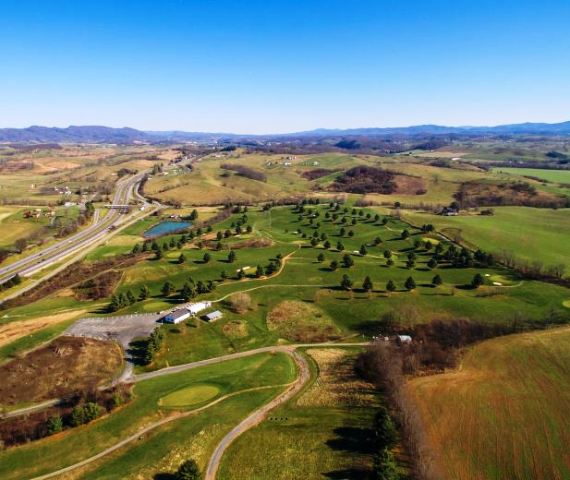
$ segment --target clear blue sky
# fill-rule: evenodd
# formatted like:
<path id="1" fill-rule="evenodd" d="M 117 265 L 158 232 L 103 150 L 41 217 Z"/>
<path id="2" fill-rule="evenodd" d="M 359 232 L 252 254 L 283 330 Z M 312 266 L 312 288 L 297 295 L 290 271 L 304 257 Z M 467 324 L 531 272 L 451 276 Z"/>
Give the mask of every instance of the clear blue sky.
<path id="1" fill-rule="evenodd" d="M 528 121 L 570 121 L 570 0 L 282 0 L 247 1 L 231 0 L 90 0 L 0 0 L 0 127 L 23 127 L 33 124 L 56 126 L 95 124 L 163 130 L 255 132 L 288 132 L 323 127 L 400 126 L 427 123 L 454 125 L 484 125 Z"/>

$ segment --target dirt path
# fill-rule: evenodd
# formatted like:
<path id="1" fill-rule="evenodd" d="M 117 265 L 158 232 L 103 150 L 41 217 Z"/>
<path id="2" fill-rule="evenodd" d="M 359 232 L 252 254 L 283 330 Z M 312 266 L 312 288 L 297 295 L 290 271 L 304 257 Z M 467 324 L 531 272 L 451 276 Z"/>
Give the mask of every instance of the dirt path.
<path id="1" fill-rule="evenodd" d="M 290 399 L 300 391 L 307 383 L 310 379 L 310 371 L 309 366 L 305 358 L 297 352 L 293 350 L 289 352 L 295 361 L 299 369 L 299 374 L 296 381 L 292 384 L 283 392 L 268 403 L 252 413 L 242 421 L 227 434 L 223 438 L 217 446 L 211 456 L 204 475 L 204 480 L 215 480 L 220 464 L 223 455 L 230 445 L 243 433 L 261 423 L 270 411 L 284 403 Z"/>

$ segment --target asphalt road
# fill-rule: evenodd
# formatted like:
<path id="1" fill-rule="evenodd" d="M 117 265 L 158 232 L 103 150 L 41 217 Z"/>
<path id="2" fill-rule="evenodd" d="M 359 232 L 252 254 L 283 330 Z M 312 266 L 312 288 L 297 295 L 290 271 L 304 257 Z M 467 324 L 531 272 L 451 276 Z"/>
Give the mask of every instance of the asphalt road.
<path id="1" fill-rule="evenodd" d="M 40 251 L 0 268 L 0 282 L 9 278 L 17 273 L 24 276 L 32 274 L 79 250 L 105 234 L 111 226 L 116 225 L 123 216 L 115 209 L 108 211 L 104 217 L 100 218 L 99 213 L 95 214 L 92 225 L 83 230 Z M 128 204 L 141 181 L 145 173 L 141 173 L 117 182 L 112 204 Z"/>

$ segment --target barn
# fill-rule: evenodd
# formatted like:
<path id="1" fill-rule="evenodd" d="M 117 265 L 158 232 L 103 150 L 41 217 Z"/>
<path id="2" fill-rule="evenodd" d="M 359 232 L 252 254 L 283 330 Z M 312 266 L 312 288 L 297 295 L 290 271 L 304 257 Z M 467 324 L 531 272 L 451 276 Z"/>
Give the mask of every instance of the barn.
<path id="1" fill-rule="evenodd" d="M 211 322 L 212 321 L 214 321 L 222 317 L 222 312 L 218 310 L 215 311 L 210 313 L 205 316 L 206 319 Z"/>
<path id="2" fill-rule="evenodd" d="M 191 304 L 186 307 L 189 312 L 192 316 L 194 316 L 200 312 L 212 306 L 210 301 L 203 301 L 197 303 Z"/>

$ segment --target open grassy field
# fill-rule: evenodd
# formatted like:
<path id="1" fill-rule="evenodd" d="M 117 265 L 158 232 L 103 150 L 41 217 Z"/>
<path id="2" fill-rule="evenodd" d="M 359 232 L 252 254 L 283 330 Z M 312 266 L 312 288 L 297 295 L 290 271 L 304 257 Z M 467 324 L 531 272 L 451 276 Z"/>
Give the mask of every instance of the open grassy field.
<path id="1" fill-rule="evenodd" d="M 223 460 L 219 478 L 225 480 L 241 480 L 343 478 L 371 479 L 374 448 L 370 426 L 379 400 L 372 386 L 358 379 L 353 372 L 354 351 L 339 349 L 309 349 L 308 353 L 314 363 L 314 378 L 312 384 L 284 406 L 272 412 L 269 418 L 259 426 L 245 433 L 230 447 Z"/>
<path id="2" fill-rule="evenodd" d="M 335 196 L 328 188 L 340 171 L 359 165 L 374 166 L 409 176 L 401 178 L 415 179 L 425 185 L 425 192 L 418 194 L 415 189 L 408 191 L 398 191 L 391 195 L 368 194 L 367 199 L 375 201 L 392 203 L 398 201 L 408 204 L 426 203 L 431 204 L 446 204 L 452 201 L 460 182 L 483 178 L 489 175 L 475 167 L 441 168 L 424 164 L 420 158 L 388 157 L 334 153 L 292 156 L 284 155 L 252 154 L 235 153 L 222 155 L 218 154 L 209 156 L 196 163 L 192 172 L 178 175 L 156 176 L 145 185 L 145 192 L 164 201 L 178 201 L 188 205 L 199 205 L 220 204 L 228 201 L 241 202 L 265 201 L 301 195 Z M 244 165 L 266 176 L 266 181 L 253 180 L 236 174 L 222 168 L 225 163 Z M 309 180 L 303 175 L 314 169 L 331 169 L 331 173 L 315 180 Z"/>
<path id="3" fill-rule="evenodd" d="M 451 238 L 457 238 L 471 246 L 476 246 L 491 252 L 510 251 L 517 257 L 530 261 L 540 261 L 547 265 L 564 264 L 570 272 L 570 245 L 567 240 L 570 236 L 570 210 L 566 209 L 553 210 L 549 209 L 538 209 L 527 207 L 494 207 L 494 216 L 468 215 L 463 215 L 455 217 L 447 217 L 418 212 L 404 211 L 404 218 L 415 224 L 432 223 L 440 231 Z"/>
<path id="4" fill-rule="evenodd" d="M 507 173 L 522 176 L 539 178 L 549 182 L 566 184 L 570 184 L 570 170 L 535 169 L 527 168 L 509 168 L 501 167 L 493 170 L 499 173 Z"/>
<path id="5" fill-rule="evenodd" d="M 469 349 L 458 371 L 439 375 L 413 379 L 409 384 L 409 388 L 424 418 L 428 436 L 446 479 L 455 480 L 523 479 L 544 480 L 570 478 L 570 458 L 567 447 L 570 440 L 570 420 L 567 414 L 570 404 L 570 352 L 567 347 L 570 341 L 570 329 L 566 327 L 543 332 L 529 333 L 490 340 Z"/>
<path id="6" fill-rule="evenodd" d="M 148 478 L 173 471 L 186 459 L 194 457 L 203 469 L 212 449 L 224 434 L 251 411 L 277 394 L 284 387 L 250 390 L 259 387 L 285 384 L 293 380 L 296 373 L 294 364 L 286 354 L 262 354 L 146 381 L 135 385 L 133 401 L 110 414 L 91 423 L 27 445 L 6 450 L 0 453 L 0 477 L 7 480 L 33 477 L 78 462 L 116 443 L 145 426 L 160 419 L 207 404 L 209 399 L 173 410 L 160 408 L 160 400 L 181 389 L 207 384 L 217 386 L 220 396 L 243 391 L 205 410 L 198 415 L 181 418 L 146 434 L 138 440 L 84 468 L 70 474 L 65 478 L 128 479 Z"/>

